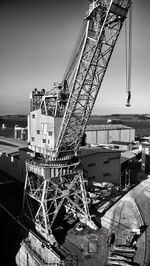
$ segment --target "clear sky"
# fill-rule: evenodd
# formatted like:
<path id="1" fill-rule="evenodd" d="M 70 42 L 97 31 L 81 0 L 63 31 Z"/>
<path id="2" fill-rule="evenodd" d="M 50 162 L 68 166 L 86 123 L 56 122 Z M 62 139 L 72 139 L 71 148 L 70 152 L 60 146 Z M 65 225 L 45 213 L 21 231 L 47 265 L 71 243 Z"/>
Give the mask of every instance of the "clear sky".
<path id="1" fill-rule="evenodd" d="M 2 0 L 0 6 L 0 115 L 9 114 L 27 114 L 29 109 L 29 92 L 36 88 L 50 90 L 54 82 L 61 81 L 83 20 L 85 13 L 88 8 L 88 0 Z M 125 55 L 124 28 L 122 31 L 106 73 L 103 83 L 93 110 L 93 114 L 129 113 L 150 113 L 150 43 L 150 0 L 133 0 L 133 47 L 132 70 L 132 105 L 129 109 L 125 106 L 126 102 L 125 75 Z"/>

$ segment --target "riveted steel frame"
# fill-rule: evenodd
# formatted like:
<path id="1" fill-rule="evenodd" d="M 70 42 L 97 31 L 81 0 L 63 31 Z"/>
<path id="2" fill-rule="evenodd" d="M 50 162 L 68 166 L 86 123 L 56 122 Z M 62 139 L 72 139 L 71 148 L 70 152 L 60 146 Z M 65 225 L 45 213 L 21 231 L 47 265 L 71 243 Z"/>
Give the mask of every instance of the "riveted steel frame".
<path id="1" fill-rule="evenodd" d="M 56 152 L 59 153 L 63 149 L 67 150 L 72 149 L 75 151 L 79 147 L 81 139 L 84 133 L 86 125 L 92 110 L 103 79 L 112 53 L 124 21 L 131 3 L 131 0 L 99 0 L 94 2 L 94 4 L 86 18 L 87 22 L 86 36 L 84 42 L 81 55 L 74 79 L 73 84 L 65 112 L 56 148 Z M 57 165 L 49 165 L 49 168 L 58 170 L 56 174 L 47 176 L 37 173 L 39 166 L 36 161 L 34 161 L 36 172 L 30 164 L 30 162 L 26 164 L 27 166 L 27 172 L 24 193 L 24 211 L 47 236 L 51 233 L 52 227 L 61 208 L 64 207 L 66 212 L 70 212 L 77 217 L 85 217 L 86 221 L 90 219 L 82 170 L 81 172 L 78 167 L 78 163 L 70 165 L 65 164 L 60 166 L 57 160 L 53 162 Z"/>
<path id="2" fill-rule="evenodd" d="M 24 202 L 23 206 L 25 215 L 33 221 L 37 227 L 41 229 L 40 231 L 44 231 L 45 235 L 50 235 L 52 226 L 55 221 L 60 209 L 64 207 L 66 211 L 72 213 L 74 217 L 79 219 L 83 217 L 86 221 L 90 220 L 90 217 L 87 200 L 85 187 L 82 170 L 77 167 L 79 163 L 63 166 L 58 165 L 55 169 L 58 169 L 57 174 L 52 177 L 48 177 L 38 176 L 34 172 L 31 164 L 27 162 L 27 173 L 24 191 Z M 31 201 L 31 197 L 35 201 L 37 206 L 35 211 L 35 206 Z M 38 165 L 35 166 L 37 169 Z"/>
<path id="3" fill-rule="evenodd" d="M 129 8 L 131 4 L 131 0 L 116 0 L 112 1 L 108 0 L 106 1 L 96 1 L 95 6 L 96 6 L 87 18 L 87 26 L 86 35 L 78 67 L 75 76 L 74 81 L 68 102 L 62 123 L 58 140 L 56 145 L 56 149 L 57 155 L 63 149 L 70 149 L 77 150 L 80 144 L 81 139 L 84 133 L 87 122 L 91 113 L 104 77 L 109 61 L 117 40 L 124 21 L 126 17 Z"/>

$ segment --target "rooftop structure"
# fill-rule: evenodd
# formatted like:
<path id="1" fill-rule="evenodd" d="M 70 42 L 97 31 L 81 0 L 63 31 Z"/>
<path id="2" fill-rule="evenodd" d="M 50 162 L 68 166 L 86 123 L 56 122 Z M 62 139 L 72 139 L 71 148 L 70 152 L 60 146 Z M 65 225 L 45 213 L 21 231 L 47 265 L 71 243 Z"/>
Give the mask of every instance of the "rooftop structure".
<path id="1" fill-rule="evenodd" d="M 97 131 L 109 130 L 113 130 L 128 129 L 134 129 L 132 128 L 124 125 L 118 124 L 105 124 L 101 125 L 87 125 L 86 127 L 86 131 L 92 131 L 99 130 Z"/>
<path id="2" fill-rule="evenodd" d="M 136 156 L 133 152 L 129 151 L 125 151 L 121 153 L 121 163 L 122 163 L 131 159 L 136 158 Z"/>
<path id="3" fill-rule="evenodd" d="M 10 138 L 0 137 L 0 151 L 1 155 L 3 153 L 10 154 L 16 152 L 18 152 L 19 148 L 26 147 L 27 145 L 27 141 L 20 140 L 18 139 Z"/>

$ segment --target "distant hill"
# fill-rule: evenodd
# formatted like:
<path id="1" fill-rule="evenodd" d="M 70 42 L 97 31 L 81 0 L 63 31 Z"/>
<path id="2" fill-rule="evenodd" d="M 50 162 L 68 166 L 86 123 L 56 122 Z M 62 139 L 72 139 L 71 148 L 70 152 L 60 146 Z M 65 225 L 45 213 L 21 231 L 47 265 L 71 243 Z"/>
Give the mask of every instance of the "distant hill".
<path id="1" fill-rule="evenodd" d="M 108 120 L 109 120 L 113 121 L 110 123 L 115 124 L 123 124 L 123 125 L 131 127 L 135 129 L 135 132 L 136 136 L 149 136 L 150 134 L 150 115 L 146 114 L 113 114 L 111 115 L 101 115 L 103 116 L 93 115 L 91 116 L 88 122 L 88 124 L 106 124 Z"/>
<path id="2" fill-rule="evenodd" d="M 1 121 L 6 120 L 4 121 L 9 120 L 9 121 L 12 120 L 10 121 L 14 120 L 12 121 L 18 120 L 22 121 L 23 120 L 27 120 L 27 115 L 3 115 L 5 116 L 0 116 L 0 119 Z"/>
<path id="3" fill-rule="evenodd" d="M 138 121 L 150 121 L 150 115 L 146 114 L 113 114 L 109 115 L 92 115 L 89 120 L 88 124 L 103 124 L 107 123 L 108 119 L 112 119 L 111 120 L 113 124 L 124 124 L 129 123 L 133 121 L 135 122 Z"/>
<path id="4" fill-rule="evenodd" d="M 109 120 L 113 121 L 110 123 L 115 124 L 123 124 L 123 125 L 135 128 L 135 132 L 137 136 L 149 136 L 150 134 L 150 115 L 148 114 L 113 114 L 109 115 L 91 115 L 90 120 L 89 118 L 88 124 L 106 124 L 108 120 Z M 3 116 L 0 116 L 0 128 L 2 124 L 2 123 L 6 123 L 7 126 L 12 128 L 17 124 L 21 126 L 27 126 L 27 115 L 7 115 Z"/>

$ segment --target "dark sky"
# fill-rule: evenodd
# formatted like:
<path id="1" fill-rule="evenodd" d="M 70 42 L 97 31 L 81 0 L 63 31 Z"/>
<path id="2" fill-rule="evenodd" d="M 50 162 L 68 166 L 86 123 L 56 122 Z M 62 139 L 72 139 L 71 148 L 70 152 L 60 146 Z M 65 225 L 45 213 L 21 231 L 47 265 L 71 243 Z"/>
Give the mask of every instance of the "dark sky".
<path id="1" fill-rule="evenodd" d="M 54 82 L 61 81 L 83 20 L 85 13 L 88 8 L 88 0 L 28 0 L 2 0 L 0 6 L 0 115 L 7 114 L 21 114 L 28 113 L 29 99 L 29 92 L 35 88 L 50 90 Z M 132 108 L 125 108 L 126 99 L 125 78 L 125 55 L 124 28 L 118 41 L 106 74 L 102 87 L 95 105 L 93 113 L 101 114 L 118 113 L 150 113 L 150 87 L 150 54 L 149 50 L 150 46 L 150 1 L 146 0 L 133 0 L 133 37 L 132 82 Z"/>

